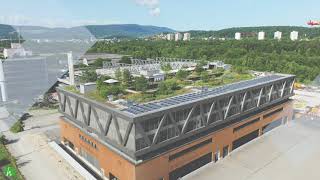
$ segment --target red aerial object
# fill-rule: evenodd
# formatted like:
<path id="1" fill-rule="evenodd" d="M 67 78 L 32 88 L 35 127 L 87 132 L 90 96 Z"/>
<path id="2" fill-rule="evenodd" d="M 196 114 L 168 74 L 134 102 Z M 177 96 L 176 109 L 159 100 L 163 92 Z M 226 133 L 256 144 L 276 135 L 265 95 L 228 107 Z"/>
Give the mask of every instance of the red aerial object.
<path id="1" fill-rule="evenodd" d="M 320 25 L 320 21 L 315 21 L 309 20 L 311 21 L 307 22 L 308 25 L 313 26 L 319 26 Z"/>

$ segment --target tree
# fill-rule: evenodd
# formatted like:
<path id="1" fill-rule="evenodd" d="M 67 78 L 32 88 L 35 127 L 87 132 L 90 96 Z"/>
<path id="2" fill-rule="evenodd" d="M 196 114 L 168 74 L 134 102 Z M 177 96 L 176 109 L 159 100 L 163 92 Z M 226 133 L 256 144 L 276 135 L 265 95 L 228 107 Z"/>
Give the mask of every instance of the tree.
<path id="1" fill-rule="evenodd" d="M 123 88 L 119 85 L 105 85 L 101 87 L 99 91 L 100 96 L 104 98 L 106 98 L 110 95 L 112 95 L 116 96 L 120 94 L 121 93 L 123 93 Z"/>
<path id="2" fill-rule="evenodd" d="M 170 64 L 168 63 L 164 63 L 162 64 L 161 65 L 161 70 L 162 70 L 167 73 L 172 70 L 172 68 Z"/>
<path id="3" fill-rule="evenodd" d="M 199 74 L 204 71 L 202 64 L 198 63 L 195 68 L 195 71 Z"/>
<path id="4" fill-rule="evenodd" d="M 95 71 L 93 70 L 87 70 L 83 72 L 81 78 L 80 76 L 80 81 L 83 83 L 91 82 L 95 82 L 97 79 L 97 75 Z"/>
<path id="5" fill-rule="evenodd" d="M 122 73 L 120 69 L 117 69 L 115 72 L 115 78 L 120 81 L 122 80 Z"/>
<path id="6" fill-rule="evenodd" d="M 158 89 L 158 93 L 162 95 L 167 95 L 173 93 L 174 91 L 179 89 L 178 83 L 177 83 L 176 79 L 167 79 L 169 80 L 162 81 L 159 85 Z"/>
<path id="7" fill-rule="evenodd" d="M 122 81 L 123 85 L 128 86 L 130 85 L 132 80 L 132 76 L 129 70 L 125 69 L 124 71 L 123 69 L 122 76 Z"/>
<path id="8" fill-rule="evenodd" d="M 107 59 L 99 58 L 95 60 L 92 64 L 92 66 L 93 66 L 97 68 L 102 68 L 103 67 L 103 63 L 106 62 L 111 62 L 112 60 L 108 58 Z"/>
<path id="9" fill-rule="evenodd" d="M 111 79 L 111 77 L 107 76 L 101 76 L 97 79 L 96 83 L 98 92 L 104 85 L 105 87 L 106 83 L 103 81 L 109 80 L 107 79 Z"/>
<path id="10" fill-rule="evenodd" d="M 209 80 L 209 75 L 207 71 L 203 71 L 202 73 L 201 71 L 200 79 L 204 82 L 208 82 Z"/>
<path id="11" fill-rule="evenodd" d="M 121 63 L 128 64 L 132 64 L 131 59 L 129 56 L 122 56 L 120 61 L 118 62 Z"/>
<path id="12" fill-rule="evenodd" d="M 181 69 L 177 72 L 176 77 L 177 79 L 181 80 L 185 80 L 189 74 L 188 71 L 186 71 Z"/>
<path id="13" fill-rule="evenodd" d="M 135 80 L 135 89 L 139 91 L 145 92 L 148 88 L 148 80 L 143 76 L 139 76 L 141 77 L 136 77 Z"/>

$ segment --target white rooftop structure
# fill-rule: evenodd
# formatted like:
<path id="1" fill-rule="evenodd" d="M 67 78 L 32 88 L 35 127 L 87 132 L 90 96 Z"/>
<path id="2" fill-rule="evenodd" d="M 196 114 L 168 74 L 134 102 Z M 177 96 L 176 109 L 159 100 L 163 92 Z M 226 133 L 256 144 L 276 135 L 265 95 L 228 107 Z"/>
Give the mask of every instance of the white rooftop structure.
<path id="1" fill-rule="evenodd" d="M 183 37 L 181 33 L 177 32 L 175 35 L 175 41 L 179 41 L 182 40 Z"/>
<path id="2" fill-rule="evenodd" d="M 120 82 L 117 80 L 113 79 L 110 79 L 103 81 L 108 84 L 114 84 Z"/>
<path id="3" fill-rule="evenodd" d="M 174 40 L 175 36 L 174 34 L 170 33 L 168 34 L 167 35 L 167 40 L 172 41 L 170 40 Z"/>
<path id="4" fill-rule="evenodd" d="M 262 31 L 258 33 L 258 40 L 264 40 L 265 38 L 265 32 Z"/>
<path id="5" fill-rule="evenodd" d="M 236 32 L 235 35 L 235 39 L 237 40 L 241 40 L 241 33 L 240 32 Z"/>
<path id="6" fill-rule="evenodd" d="M 277 30 L 274 34 L 274 39 L 281 40 L 282 36 L 282 32 L 278 31 Z"/>
<path id="7" fill-rule="evenodd" d="M 189 33 L 184 33 L 183 37 L 183 41 L 190 41 L 191 37 L 191 34 Z"/>
<path id="8" fill-rule="evenodd" d="M 296 31 L 292 31 L 290 34 L 290 38 L 293 42 L 294 41 L 298 40 L 298 34 L 300 34 Z"/>

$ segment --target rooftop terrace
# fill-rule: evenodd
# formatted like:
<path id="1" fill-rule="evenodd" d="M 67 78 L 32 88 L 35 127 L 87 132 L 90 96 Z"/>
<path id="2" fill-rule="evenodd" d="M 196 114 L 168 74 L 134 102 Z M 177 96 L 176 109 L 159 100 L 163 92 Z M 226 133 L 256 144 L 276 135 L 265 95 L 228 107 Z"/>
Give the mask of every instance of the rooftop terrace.
<path id="1" fill-rule="evenodd" d="M 165 99 L 158 101 L 148 103 L 140 104 L 133 105 L 129 107 L 122 110 L 123 111 L 128 112 L 135 115 L 138 115 L 149 112 L 162 110 L 163 109 L 168 108 L 179 105 L 185 103 L 191 102 L 210 97 L 210 98 L 218 95 L 225 94 L 235 91 L 237 91 L 248 88 L 258 86 L 258 85 L 267 83 L 283 79 L 291 75 L 272 74 L 274 75 L 270 75 L 263 77 L 256 78 L 251 80 L 243 81 L 222 86 L 216 88 L 206 89 L 196 93 L 190 93 Z"/>

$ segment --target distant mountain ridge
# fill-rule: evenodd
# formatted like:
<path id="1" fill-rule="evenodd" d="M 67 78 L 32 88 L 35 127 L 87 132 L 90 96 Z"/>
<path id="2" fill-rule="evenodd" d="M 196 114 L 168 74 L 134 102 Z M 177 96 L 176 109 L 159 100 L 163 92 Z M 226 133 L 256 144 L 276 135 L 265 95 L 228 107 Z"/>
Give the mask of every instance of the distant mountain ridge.
<path id="1" fill-rule="evenodd" d="M 64 39 L 91 38 L 89 37 L 92 33 L 96 38 L 103 38 L 122 37 L 135 38 L 149 36 L 165 32 L 174 32 L 175 30 L 165 27 L 150 26 L 133 24 L 126 24 L 104 25 L 93 25 L 81 26 L 69 28 L 50 28 L 38 26 L 12 26 L 8 25 L 0 24 L 0 38 L 10 38 L 10 36 L 13 36 L 11 32 L 15 31 L 15 29 L 19 29 L 22 35 L 29 38 L 42 39 Z"/>

